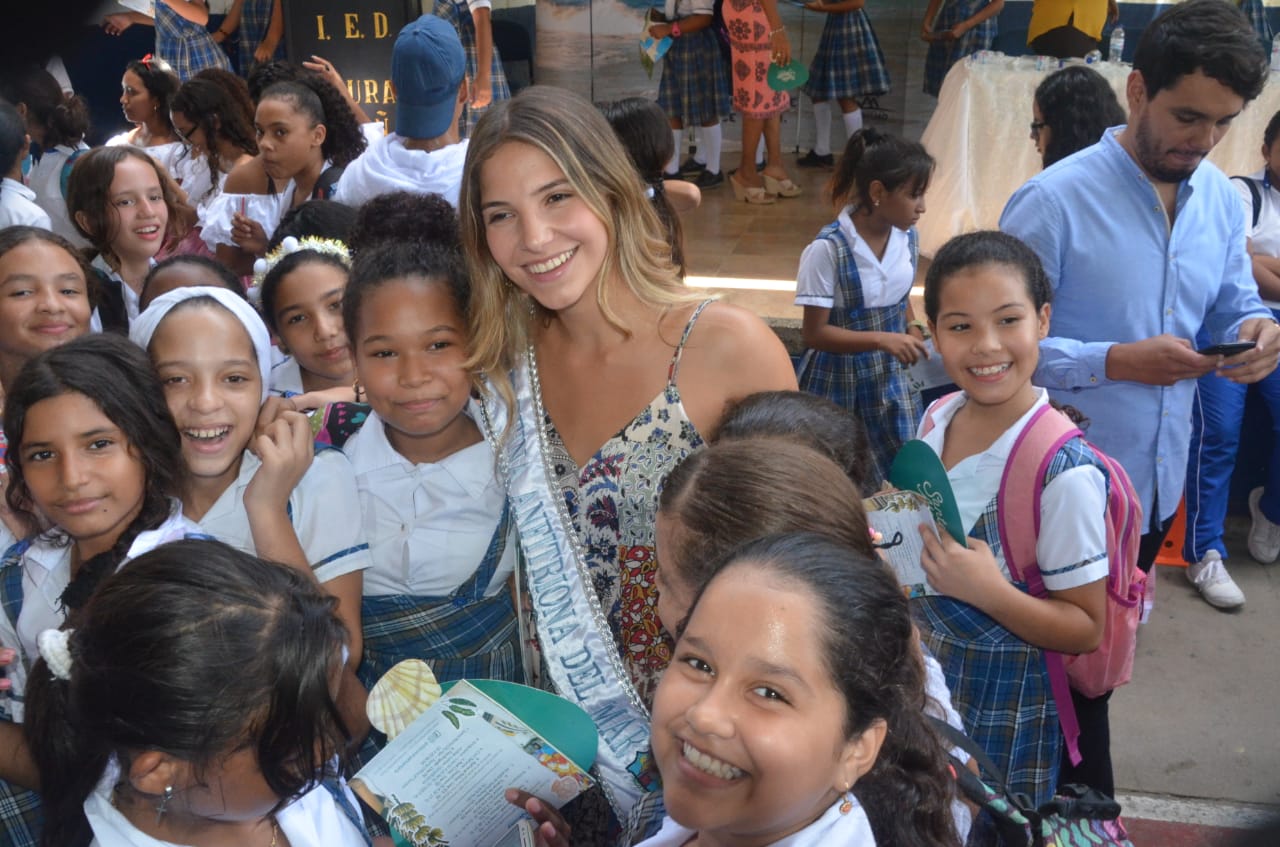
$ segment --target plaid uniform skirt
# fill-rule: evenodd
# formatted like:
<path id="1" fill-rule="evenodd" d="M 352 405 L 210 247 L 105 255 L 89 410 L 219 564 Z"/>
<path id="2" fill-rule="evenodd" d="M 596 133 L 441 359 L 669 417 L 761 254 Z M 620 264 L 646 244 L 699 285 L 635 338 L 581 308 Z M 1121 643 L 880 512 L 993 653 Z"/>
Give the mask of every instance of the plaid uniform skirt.
<path id="1" fill-rule="evenodd" d="M 732 114 L 731 91 L 729 81 L 729 70 L 719 46 L 719 41 L 713 28 L 708 28 L 675 39 L 665 56 L 657 102 L 669 117 L 683 121 L 686 127 L 727 119 Z"/>
<path id="2" fill-rule="evenodd" d="M 471 81 L 476 79 L 478 67 L 475 26 L 469 8 L 463 3 L 458 3 L 453 0 L 435 0 L 433 11 L 435 15 L 451 22 L 458 33 L 466 56 L 467 76 Z M 490 69 L 492 96 L 492 102 L 510 99 L 511 94 L 497 46 L 494 43 Z M 476 110 L 467 105 L 463 110 L 460 122 L 460 138 L 469 138 L 477 122 L 486 110 Z"/>
<path id="3" fill-rule="evenodd" d="M 808 350 L 800 363 L 799 389 L 830 399 L 855 413 L 866 428 L 871 449 L 882 475 L 887 476 L 894 456 L 905 442 L 914 438 L 923 411 L 919 393 L 910 388 L 905 368 L 896 358 L 882 351 L 847 354 Z M 887 307 L 871 308 L 863 306 L 861 283 L 852 249 L 834 222 L 823 229 L 818 238 L 831 241 L 836 246 L 838 283 L 829 317 L 830 324 L 847 330 L 902 333 L 906 331 L 906 296 L 901 302 Z"/>
<path id="4" fill-rule="evenodd" d="M 35 792 L 24 789 L 0 779 L 0 842 L 9 847 L 38 847 L 43 826 L 43 811 L 39 795 Z"/>
<path id="5" fill-rule="evenodd" d="M 998 15 L 990 18 L 955 41 L 930 43 L 926 58 L 924 92 L 937 97 L 947 72 L 957 61 L 979 51 L 989 49 L 997 33 Z M 984 8 L 991 0 L 950 0 L 937 15 L 933 28 L 935 32 L 944 31 L 972 17 Z"/>
<path id="6" fill-rule="evenodd" d="M 890 79 L 878 39 L 869 19 L 862 9 L 828 16 L 810 70 L 809 80 L 802 89 L 810 98 L 819 101 L 882 95 L 890 91 Z"/>
<path id="7" fill-rule="evenodd" d="M 244 0 L 238 33 L 239 61 L 242 72 L 247 74 L 256 62 L 253 54 L 266 36 L 270 23 L 273 0 Z M 284 39 L 282 38 L 270 59 L 284 59 Z"/>
<path id="8" fill-rule="evenodd" d="M 1273 33 L 1266 15 L 1263 0 L 1241 0 L 1240 7 L 1249 20 L 1262 45 L 1269 55 L 1272 45 Z"/>
<path id="9" fill-rule="evenodd" d="M 187 81 L 200 71 L 209 68 L 218 68 L 230 70 L 231 64 L 229 58 L 204 27 L 186 20 L 164 3 L 155 3 L 156 54 L 170 64 L 181 82 Z"/>
<path id="10" fill-rule="evenodd" d="M 767 75 L 772 59 L 768 21 L 758 0 L 724 0 L 723 15 L 730 41 L 733 107 L 746 118 L 767 119 L 781 114 L 790 108 L 790 98 L 787 92 L 774 91 L 768 84 Z"/>

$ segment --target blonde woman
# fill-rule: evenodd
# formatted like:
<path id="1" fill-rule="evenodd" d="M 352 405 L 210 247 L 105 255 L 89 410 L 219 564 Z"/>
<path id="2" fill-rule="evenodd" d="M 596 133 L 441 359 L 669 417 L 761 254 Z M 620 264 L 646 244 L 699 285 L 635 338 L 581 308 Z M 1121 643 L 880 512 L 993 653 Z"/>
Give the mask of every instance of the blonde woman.
<path id="1" fill-rule="evenodd" d="M 588 101 L 566 90 L 535 86 L 494 107 L 478 124 L 468 149 L 460 206 L 463 240 L 472 275 L 472 367 L 489 375 L 489 430 L 501 443 L 500 457 L 522 538 L 527 565 L 521 577 L 536 624 L 536 659 L 554 689 L 588 709 L 601 729 L 599 768 L 605 793 L 620 823 L 657 784 L 648 749 L 648 705 L 672 644 L 656 615 L 654 528 L 658 492 L 667 473 L 714 430 L 727 403 L 760 390 L 797 388 L 793 370 L 783 345 L 760 319 L 745 310 L 704 299 L 683 287 L 662 228 L 633 166 L 604 118 Z M 574 839 L 597 837 L 578 822 Z"/>

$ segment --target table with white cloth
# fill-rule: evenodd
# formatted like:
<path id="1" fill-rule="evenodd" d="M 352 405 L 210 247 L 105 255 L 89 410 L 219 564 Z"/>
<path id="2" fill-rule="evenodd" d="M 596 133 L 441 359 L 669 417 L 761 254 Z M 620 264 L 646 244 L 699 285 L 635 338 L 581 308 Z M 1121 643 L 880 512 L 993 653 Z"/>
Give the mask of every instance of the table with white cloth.
<path id="1" fill-rule="evenodd" d="M 938 162 L 926 196 L 928 209 L 918 224 L 921 252 L 931 256 L 948 238 L 964 232 L 997 227 L 1000 214 L 1012 193 L 1043 166 L 1029 134 L 1034 92 L 1040 81 L 1059 66 L 1058 60 L 1032 56 L 1010 57 L 996 53 L 980 54 L 955 64 L 945 79 L 935 111 L 920 140 Z M 1259 98 L 1248 105 L 1208 158 L 1228 175 L 1255 173 L 1263 164 L 1260 149 L 1266 124 L 1280 107 L 1280 83 L 1274 73 Z M 1109 81 L 1126 113 L 1125 83 L 1132 66 L 1120 63 L 1100 62 L 1090 65 Z"/>

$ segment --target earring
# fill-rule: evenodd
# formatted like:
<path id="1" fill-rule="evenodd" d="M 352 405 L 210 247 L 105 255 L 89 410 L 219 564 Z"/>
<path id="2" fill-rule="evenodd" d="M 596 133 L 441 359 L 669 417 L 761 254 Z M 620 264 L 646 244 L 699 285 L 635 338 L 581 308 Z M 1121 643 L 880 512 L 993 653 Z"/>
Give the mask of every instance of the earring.
<path id="1" fill-rule="evenodd" d="M 839 807 L 839 811 L 841 815 L 847 815 L 853 810 L 853 799 L 850 793 L 850 786 L 846 786 L 843 799 Z"/>
<path id="2" fill-rule="evenodd" d="M 873 203 L 873 207 L 877 208 L 880 204 L 880 200 L 874 200 Z"/>
<path id="3" fill-rule="evenodd" d="M 156 821 L 157 825 L 160 823 L 165 813 L 167 804 L 171 799 L 174 793 L 173 785 L 167 785 L 164 790 L 160 801 L 156 807 L 157 816 Z"/>

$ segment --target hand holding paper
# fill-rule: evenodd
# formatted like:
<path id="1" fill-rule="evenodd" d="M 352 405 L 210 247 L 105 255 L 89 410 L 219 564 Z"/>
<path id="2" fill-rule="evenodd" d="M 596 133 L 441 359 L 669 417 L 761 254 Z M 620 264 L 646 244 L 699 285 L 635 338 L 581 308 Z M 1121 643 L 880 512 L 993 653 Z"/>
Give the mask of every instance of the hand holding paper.
<path id="1" fill-rule="evenodd" d="M 984 601 L 993 596 L 1007 582 L 989 546 L 980 539 L 969 538 L 969 548 L 963 547 L 946 534 L 940 536 L 933 527 L 922 524 L 918 530 L 924 542 L 921 564 L 929 583 L 937 592 L 968 603 L 980 609 L 984 608 Z"/>

